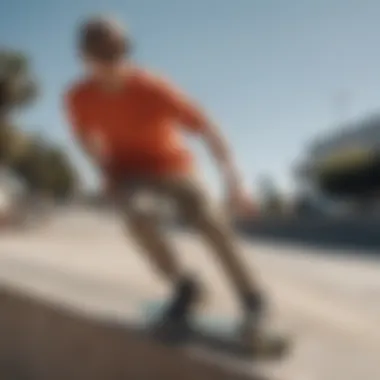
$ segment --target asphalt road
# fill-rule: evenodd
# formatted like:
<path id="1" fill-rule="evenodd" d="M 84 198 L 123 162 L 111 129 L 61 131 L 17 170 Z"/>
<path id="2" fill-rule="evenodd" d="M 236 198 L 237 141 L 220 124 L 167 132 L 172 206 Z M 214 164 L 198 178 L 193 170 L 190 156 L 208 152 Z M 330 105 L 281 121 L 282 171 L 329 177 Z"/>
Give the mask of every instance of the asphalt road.
<path id="1" fill-rule="evenodd" d="M 280 364 L 266 368 L 276 378 L 287 380 L 347 380 L 380 379 L 380 261 L 373 257 L 362 255 L 358 258 L 303 248 L 241 241 L 244 260 L 253 273 L 258 273 L 272 298 L 273 322 L 295 334 L 296 346 L 293 355 Z M 68 210 L 59 212 L 50 225 L 25 233 L 8 233 L 0 237 L 0 281 L 79 307 L 91 313 L 96 313 L 105 317 L 121 318 L 125 315 L 138 314 L 137 303 L 145 298 L 164 297 L 167 290 L 166 285 L 139 254 L 128 237 L 124 235 L 118 222 L 111 216 L 94 212 Z M 179 257 L 187 267 L 197 272 L 201 277 L 208 291 L 202 312 L 226 316 L 236 315 L 238 310 L 235 298 L 215 259 L 194 234 L 170 232 L 178 249 Z"/>

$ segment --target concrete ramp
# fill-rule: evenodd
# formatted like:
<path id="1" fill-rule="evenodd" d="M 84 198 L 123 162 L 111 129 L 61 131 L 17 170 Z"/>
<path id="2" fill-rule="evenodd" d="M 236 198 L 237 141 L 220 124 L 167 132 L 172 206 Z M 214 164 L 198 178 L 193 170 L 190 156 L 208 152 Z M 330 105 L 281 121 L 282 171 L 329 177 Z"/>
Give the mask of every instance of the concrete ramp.
<path id="1" fill-rule="evenodd" d="M 206 359 L 205 354 L 192 355 L 162 347 L 136 334 L 131 325 L 125 325 L 126 317 L 139 322 L 142 302 L 167 296 L 170 290 L 121 231 L 117 222 L 106 214 L 89 211 L 63 210 L 50 224 L 24 233 L 3 234 L 0 238 L 0 380 L 113 379 L 179 379 L 178 374 L 185 379 L 260 379 L 252 370 L 263 372 L 272 380 L 347 380 L 380 379 L 379 353 L 380 349 L 380 261 L 375 257 L 366 257 L 358 252 L 358 256 L 335 255 L 330 251 L 242 242 L 243 254 L 248 270 L 259 274 L 271 299 L 275 324 L 294 334 L 296 344 L 291 355 L 281 362 L 255 363 L 252 369 L 248 363 L 233 363 L 223 358 Z M 171 233 L 179 253 L 178 258 L 185 267 L 198 274 L 207 291 L 203 313 L 236 317 L 239 309 L 231 287 L 207 247 L 192 235 L 185 233 Z"/>
<path id="2" fill-rule="evenodd" d="M 227 365 L 218 359 L 208 360 L 202 355 L 190 357 L 181 350 L 160 345 L 134 330 L 133 326 L 109 321 L 104 318 L 97 318 L 96 315 L 81 314 L 79 309 L 71 310 L 67 304 L 58 305 L 50 300 L 46 302 L 40 297 L 16 288 L 3 286 L 0 290 L 0 378 L 8 380 L 116 380 L 134 379 L 141 380 L 149 379 L 164 380 L 177 379 L 218 380 L 229 379 L 246 380 L 251 379 L 258 380 L 263 378 L 253 374 L 251 369 L 244 373 L 243 368 Z"/>

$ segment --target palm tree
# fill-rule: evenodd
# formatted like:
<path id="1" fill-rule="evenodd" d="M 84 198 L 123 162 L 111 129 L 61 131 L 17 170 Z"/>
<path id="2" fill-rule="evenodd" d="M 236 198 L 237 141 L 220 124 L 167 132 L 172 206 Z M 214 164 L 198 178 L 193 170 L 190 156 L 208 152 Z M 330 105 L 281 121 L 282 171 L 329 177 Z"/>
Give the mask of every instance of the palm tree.
<path id="1" fill-rule="evenodd" d="M 37 98 L 38 87 L 36 82 L 30 71 L 30 64 L 28 59 L 24 54 L 9 49 L 0 51 L 0 124 L 6 119 L 10 112 L 17 108 L 22 107 L 30 103 Z"/>
<path id="2" fill-rule="evenodd" d="M 27 135 L 13 125 L 10 118 L 13 111 L 23 108 L 35 100 L 38 94 L 38 85 L 30 69 L 30 62 L 24 54 L 11 50 L 1 50 L 0 55 L 0 165 L 4 164 L 10 168 L 24 180 L 32 193 L 47 192 L 55 196 L 66 196 L 73 188 L 75 180 L 72 169 L 62 150 L 44 142 L 40 138 Z"/>
<path id="3" fill-rule="evenodd" d="M 27 137 L 16 129 L 10 121 L 10 115 L 14 110 L 30 104 L 37 96 L 37 84 L 30 71 L 30 65 L 26 56 L 19 52 L 10 49 L 0 51 L 0 163 L 10 165 L 11 161 L 21 155 L 27 144 Z"/>

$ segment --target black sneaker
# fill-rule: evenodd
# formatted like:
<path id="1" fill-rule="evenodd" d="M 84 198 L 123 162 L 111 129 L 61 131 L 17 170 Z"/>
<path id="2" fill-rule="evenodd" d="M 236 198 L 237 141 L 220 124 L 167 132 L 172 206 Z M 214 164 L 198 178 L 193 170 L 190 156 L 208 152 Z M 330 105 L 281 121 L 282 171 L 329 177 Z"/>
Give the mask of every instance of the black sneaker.
<path id="1" fill-rule="evenodd" d="M 198 285 L 194 280 L 186 278 L 180 281 L 177 285 L 172 299 L 163 314 L 159 323 L 159 328 L 158 332 L 160 336 L 173 341 L 182 339 L 189 329 L 189 320 L 195 305 L 198 300 L 200 291 Z"/>
<path id="2" fill-rule="evenodd" d="M 262 294 L 258 293 L 254 294 L 250 294 L 244 297 L 243 301 L 244 313 L 245 311 L 243 322 L 241 326 L 241 338 L 244 344 L 251 354 L 264 357 L 280 357 L 287 352 L 290 343 L 288 337 L 278 332 L 272 331 L 268 325 L 268 317 L 266 300 Z"/>
<path id="3" fill-rule="evenodd" d="M 258 332 L 259 330 L 263 328 L 263 321 L 265 317 L 266 311 L 266 304 L 263 295 L 260 293 L 248 293 L 243 298 L 243 309 L 244 317 L 241 330 L 242 330 L 242 334 L 251 336 Z"/>

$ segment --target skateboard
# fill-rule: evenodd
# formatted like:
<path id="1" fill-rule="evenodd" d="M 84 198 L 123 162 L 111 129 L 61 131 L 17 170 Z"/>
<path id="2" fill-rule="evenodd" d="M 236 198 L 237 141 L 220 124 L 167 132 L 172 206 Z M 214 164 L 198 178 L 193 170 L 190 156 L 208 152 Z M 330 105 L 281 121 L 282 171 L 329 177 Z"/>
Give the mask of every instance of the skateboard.
<path id="1" fill-rule="evenodd" d="M 283 334 L 268 331 L 262 332 L 249 339 L 247 336 L 242 336 L 239 330 L 239 321 L 225 316 L 195 316 L 186 323 L 179 325 L 168 325 L 162 323 L 162 312 L 165 306 L 165 302 L 155 301 L 151 301 L 144 305 L 144 322 L 147 329 L 151 332 L 155 339 L 166 345 L 201 348 L 215 353 L 224 354 L 238 358 L 245 359 L 249 358 L 256 359 L 272 359 L 276 360 L 281 359 L 289 353 L 292 345 L 291 338 Z"/>

